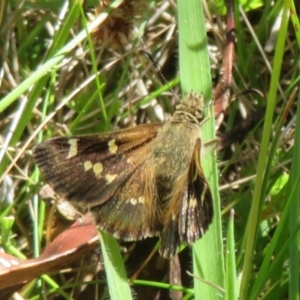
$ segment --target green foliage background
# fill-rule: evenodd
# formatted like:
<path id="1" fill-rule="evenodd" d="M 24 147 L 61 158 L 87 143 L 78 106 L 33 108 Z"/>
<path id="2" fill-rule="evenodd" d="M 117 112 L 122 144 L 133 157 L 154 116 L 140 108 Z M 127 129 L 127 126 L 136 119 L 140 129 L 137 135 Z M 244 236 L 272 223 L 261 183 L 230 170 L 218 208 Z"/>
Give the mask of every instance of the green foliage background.
<path id="1" fill-rule="evenodd" d="M 156 0 L 146 2 L 147 8 L 139 11 L 140 17 L 135 20 L 135 38 L 128 38 L 126 43 L 120 45 L 94 38 L 89 35 L 122 1 L 113 1 L 108 11 L 97 16 L 90 25 L 87 19 L 95 2 L 86 2 L 84 6 L 78 1 L 63 4 L 59 1 L 1 1 L 0 27 L 1 31 L 0 48 L 1 52 L 0 85 L 0 154 L 1 208 L 0 212 L 1 246 L 6 252 L 19 257 L 37 257 L 45 245 L 44 231 L 47 221 L 46 206 L 37 194 L 42 180 L 32 158 L 31 149 L 41 140 L 59 135 L 97 133 L 130 126 L 140 123 L 168 119 L 173 111 L 176 100 L 170 91 L 170 86 L 180 95 L 180 75 L 183 94 L 192 89 L 211 98 L 210 73 L 219 74 L 224 46 L 224 20 L 220 15 L 226 10 L 223 2 L 203 4 L 204 8 L 196 1 L 177 2 L 178 6 Z M 243 95 L 231 103 L 218 134 L 224 134 L 255 113 L 257 107 L 266 107 L 265 119 L 240 143 L 234 142 L 227 152 L 218 154 L 219 175 L 214 164 L 215 154 L 208 155 L 203 164 L 216 200 L 214 225 L 204 238 L 193 247 L 194 287 L 171 286 L 167 283 L 136 280 L 135 284 L 182 291 L 184 299 L 221 299 L 299 299 L 299 152 L 299 120 L 297 107 L 299 83 L 299 4 L 289 1 L 249 1 L 243 6 L 236 5 L 237 38 L 234 71 L 233 95 L 251 88 L 259 89 L 265 96 L 260 98 L 254 94 Z M 109 237 L 103 236 L 103 247 L 108 247 L 108 255 L 103 254 L 111 299 L 132 299 L 129 283 L 119 274 L 126 274 L 119 252 Z M 59 295 L 65 299 L 73 299 L 69 284 L 63 282 L 59 276 L 51 273 L 33 281 L 20 292 L 25 299 L 39 299 L 41 293 L 49 298 Z M 162 84 L 152 63 L 139 52 L 140 48 L 149 51 L 170 82 Z M 213 113 L 212 106 L 207 106 L 209 120 L 202 132 L 207 141 L 214 136 Z M 208 42 L 203 52 L 185 49 L 184 40 L 196 45 L 200 38 Z M 195 25 L 195 30 L 186 30 L 185 19 Z M 71 281 L 71 285 L 83 285 L 82 282 Z M 205 21 L 200 18 L 204 10 Z M 217 201 L 220 190 L 221 202 Z"/>

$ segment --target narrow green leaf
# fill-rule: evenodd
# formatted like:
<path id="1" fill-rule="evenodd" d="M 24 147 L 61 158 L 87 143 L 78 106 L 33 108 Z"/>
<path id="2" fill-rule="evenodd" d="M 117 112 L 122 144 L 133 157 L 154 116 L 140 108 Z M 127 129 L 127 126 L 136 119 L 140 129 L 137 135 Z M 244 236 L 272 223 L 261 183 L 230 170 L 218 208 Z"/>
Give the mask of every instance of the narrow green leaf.
<path id="1" fill-rule="evenodd" d="M 178 5 L 179 50 L 179 60 L 182 91 L 183 95 L 192 90 L 198 93 L 203 93 L 207 104 L 211 97 L 212 91 L 210 69 L 210 64 L 208 52 L 204 15 L 203 14 L 202 1 L 194 0 L 189 1 L 179 0 Z M 218 189 L 218 175 L 216 163 L 216 157 L 214 153 L 205 154 L 205 159 L 201 162 L 210 185 L 214 200 L 214 216 L 213 223 L 203 238 L 194 244 L 193 249 L 194 256 L 193 265 L 193 271 L 194 275 L 223 288 L 225 284 L 224 271 L 224 266 L 220 204 Z M 220 291 L 207 284 L 195 279 L 194 281 L 195 295 L 195 299 L 219 299 Z M 214 116 L 212 106 L 205 110 L 209 120 L 201 127 L 201 131 L 203 138 L 203 142 L 214 139 L 215 134 L 214 125 Z"/>
<path id="2" fill-rule="evenodd" d="M 102 251 L 107 279 L 109 289 L 110 299 L 113 300 L 131 300 L 132 298 L 129 283 L 127 279 L 125 268 L 117 241 L 111 236 L 101 230 L 101 234 L 99 233 Z"/>
<path id="3" fill-rule="evenodd" d="M 227 247 L 226 256 L 226 290 L 225 299 L 228 300 L 233 300 L 237 299 L 238 295 L 237 276 L 236 272 L 235 251 L 234 230 L 234 212 L 235 211 L 231 210 L 227 234 L 227 244 L 226 249 Z"/>

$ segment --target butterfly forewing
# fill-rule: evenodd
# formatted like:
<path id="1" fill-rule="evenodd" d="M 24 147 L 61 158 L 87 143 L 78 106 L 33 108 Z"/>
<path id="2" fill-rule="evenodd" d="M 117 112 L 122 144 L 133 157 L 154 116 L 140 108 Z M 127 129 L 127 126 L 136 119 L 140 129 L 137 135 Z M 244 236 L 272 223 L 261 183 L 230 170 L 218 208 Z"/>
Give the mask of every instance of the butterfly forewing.
<path id="1" fill-rule="evenodd" d="M 34 149 L 34 157 L 47 182 L 53 187 L 56 192 L 63 196 L 68 200 L 74 202 L 78 205 L 91 207 L 106 202 L 133 171 L 134 166 L 128 157 L 133 156 L 138 152 L 143 152 L 142 148 L 147 148 L 161 127 L 161 124 L 147 124 L 128 130 L 123 130 L 108 134 L 84 136 L 72 137 L 63 137 L 51 139 L 40 144 Z M 137 160 L 133 160 L 137 164 L 141 164 Z"/>

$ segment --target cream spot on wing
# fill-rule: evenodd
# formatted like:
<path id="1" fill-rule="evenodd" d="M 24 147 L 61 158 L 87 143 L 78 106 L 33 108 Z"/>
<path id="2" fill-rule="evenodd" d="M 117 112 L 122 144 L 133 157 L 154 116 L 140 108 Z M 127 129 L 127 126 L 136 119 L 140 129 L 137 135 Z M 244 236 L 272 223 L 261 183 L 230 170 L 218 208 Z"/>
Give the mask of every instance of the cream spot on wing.
<path id="1" fill-rule="evenodd" d="M 117 176 L 117 174 L 109 174 L 105 175 L 106 182 L 109 184 L 114 181 L 114 180 Z"/>
<path id="2" fill-rule="evenodd" d="M 204 203 L 205 199 L 205 195 L 206 195 L 208 189 L 208 185 L 206 184 L 204 184 L 203 189 L 201 196 L 201 203 Z"/>
<path id="3" fill-rule="evenodd" d="M 67 159 L 69 159 L 77 155 L 77 139 L 74 138 L 69 140 L 70 148 L 68 155 L 66 158 Z"/>
<path id="4" fill-rule="evenodd" d="M 87 171 L 93 167 L 92 162 L 90 161 L 85 161 L 84 163 L 84 167 L 85 171 Z"/>
<path id="5" fill-rule="evenodd" d="M 93 171 L 96 177 L 100 175 L 103 170 L 103 166 L 102 164 L 98 162 L 99 163 L 94 164 L 93 167 Z"/>
<path id="6" fill-rule="evenodd" d="M 204 235 L 204 231 L 202 227 L 200 227 L 200 236 L 203 236 Z"/>
<path id="7" fill-rule="evenodd" d="M 145 202 L 145 198 L 142 196 L 141 195 L 138 199 L 138 203 L 144 204 Z"/>
<path id="8" fill-rule="evenodd" d="M 173 212 L 172 214 L 172 220 L 174 221 L 176 218 L 176 216 Z"/>
<path id="9" fill-rule="evenodd" d="M 109 149 L 111 153 L 116 153 L 118 148 L 118 147 L 115 143 L 115 139 L 112 140 L 108 142 Z"/>
<path id="10" fill-rule="evenodd" d="M 131 197 L 130 202 L 132 205 L 136 205 L 138 201 L 136 200 L 138 199 L 132 198 Z"/>
<path id="11" fill-rule="evenodd" d="M 198 207 L 197 206 L 197 202 L 196 197 L 195 199 L 194 197 L 190 199 L 189 207 L 192 208 Z"/>
<path id="12" fill-rule="evenodd" d="M 186 211 L 188 207 L 188 203 L 187 199 L 183 199 L 182 205 L 181 209 L 183 210 L 181 211 Z"/>

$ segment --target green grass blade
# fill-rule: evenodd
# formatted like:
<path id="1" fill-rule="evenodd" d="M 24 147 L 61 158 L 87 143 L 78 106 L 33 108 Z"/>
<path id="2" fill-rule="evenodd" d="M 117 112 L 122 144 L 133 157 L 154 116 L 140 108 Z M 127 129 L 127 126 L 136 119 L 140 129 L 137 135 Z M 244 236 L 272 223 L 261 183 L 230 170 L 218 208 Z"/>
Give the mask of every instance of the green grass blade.
<path id="1" fill-rule="evenodd" d="M 185 2 L 187 1 L 181 0 L 178 4 L 179 49 L 179 60 L 182 91 L 183 94 L 193 90 L 197 93 L 203 93 L 207 102 L 211 97 L 212 93 L 210 69 L 210 65 L 208 53 L 206 33 L 202 5 L 201 1 L 196 0 Z M 224 277 L 224 261 L 223 254 L 220 206 L 218 190 L 218 177 L 215 154 L 211 153 L 206 155 L 202 164 L 213 194 L 214 202 L 214 216 L 213 223 L 203 238 L 194 244 L 193 249 L 194 256 L 193 265 L 193 271 L 195 275 L 223 288 L 225 280 Z M 218 299 L 220 291 L 196 279 L 194 281 L 195 295 L 195 299 Z M 206 110 L 206 114 L 210 119 L 201 127 L 202 136 L 204 141 L 211 140 L 214 138 L 214 114 L 211 106 L 208 113 Z"/>
<path id="2" fill-rule="evenodd" d="M 248 295 L 248 291 L 252 269 L 253 268 L 252 259 L 255 246 L 256 237 L 258 224 L 259 224 L 260 214 L 259 210 L 261 206 L 261 199 L 262 187 L 264 182 L 265 170 L 268 159 L 269 142 L 272 130 L 272 120 L 276 102 L 277 90 L 284 51 L 284 47 L 286 40 L 286 36 L 288 20 L 288 8 L 287 4 L 284 4 L 284 10 L 282 16 L 282 21 L 275 53 L 273 70 L 269 95 L 268 95 L 266 115 L 258 163 L 256 183 L 255 185 L 253 201 L 249 217 L 245 236 L 246 240 L 245 256 L 241 286 L 240 295 L 239 295 L 241 299 L 247 299 Z"/>
<path id="3" fill-rule="evenodd" d="M 297 112 L 295 137 L 299 137 L 295 139 L 295 144 L 291 166 L 291 170 L 288 184 L 287 185 L 287 191 L 292 190 L 293 187 L 297 187 L 294 196 L 292 199 L 291 207 L 289 211 L 289 226 L 290 236 L 299 226 L 300 199 L 299 183 L 300 184 L 299 180 L 300 176 L 299 168 L 300 162 L 300 138 L 299 140 L 300 132 L 300 111 L 299 107 L 298 107 Z M 289 299 L 299 299 L 300 284 L 299 271 L 299 242 L 300 234 L 298 230 L 298 234 L 294 236 L 292 240 L 289 245 Z M 298 92 L 298 104 L 299 106 L 300 101 L 300 95 Z"/>
<path id="4" fill-rule="evenodd" d="M 51 58 L 44 64 L 42 65 L 26 79 L 15 89 L 1 100 L 0 105 L 0 113 L 4 111 L 7 107 L 20 97 L 30 86 L 36 82 L 59 63 L 65 56 L 65 54 L 71 51 L 80 43 L 86 38 L 87 34 L 86 30 L 84 28 L 77 36 L 62 48 Z M 116 0 L 110 5 L 108 10 L 99 15 L 88 27 L 88 31 L 91 32 L 104 21 L 110 11 L 115 8 L 122 3 L 122 0 Z"/>
<path id="5" fill-rule="evenodd" d="M 127 279 L 126 272 L 124 266 L 124 264 L 117 241 L 110 235 L 102 231 L 101 230 L 100 238 L 101 246 L 104 262 L 107 279 L 109 289 L 110 299 L 115 300 L 131 300 L 132 298 L 129 283 Z"/>
<path id="6" fill-rule="evenodd" d="M 234 229 L 234 211 L 232 210 L 230 214 L 230 218 L 228 228 L 227 236 L 227 240 L 226 263 L 226 291 L 225 298 L 226 300 L 230 300 L 237 299 L 238 294 L 237 277 L 236 272 L 235 251 Z"/>

